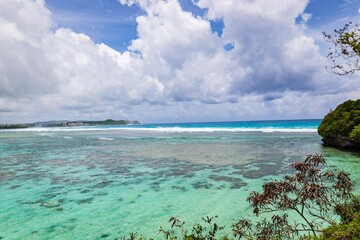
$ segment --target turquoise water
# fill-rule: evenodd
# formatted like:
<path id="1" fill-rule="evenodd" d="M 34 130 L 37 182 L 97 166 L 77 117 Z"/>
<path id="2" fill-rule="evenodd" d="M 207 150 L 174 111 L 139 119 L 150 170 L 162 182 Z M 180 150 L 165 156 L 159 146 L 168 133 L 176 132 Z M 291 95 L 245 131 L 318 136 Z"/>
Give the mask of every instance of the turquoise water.
<path id="1" fill-rule="evenodd" d="M 274 130 L 272 131 L 281 130 L 291 130 L 295 131 L 300 129 L 305 130 L 316 129 L 322 121 L 318 119 L 313 120 L 289 120 L 267 121 L 248 121 L 226 122 L 217 122 L 195 123 L 182 123 L 160 124 L 147 124 L 135 127 L 142 128 L 175 128 L 177 127 L 185 129 L 208 129 L 220 131 L 232 129 L 235 131 L 245 130 L 252 131 L 256 130 L 267 131 Z"/>
<path id="2" fill-rule="evenodd" d="M 145 125 L 127 127 L 91 127 L 36 129 L 28 129 L 16 131 L 0 131 L 0 239 L 113 239 L 131 232 L 136 232 L 158 239 L 162 238 L 157 233 L 160 226 L 168 227 L 168 219 L 173 216 L 186 221 L 190 227 L 192 223 L 201 221 L 201 217 L 218 215 L 221 225 L 229 225 L 240 218 L 253 216 L 246 199 L 250 191 L 259 190 L 264 182 L 290 172 L 289 165 L 294 161 L 303 160 L 307 154 L 320 153 L 325 155 L 331 168 L 341 168 L 351 173 L 354 180 L 360 184 L 360 155 L 323 147 L 316 131 L 319 120 L 310 121 L 285 121 L 245 123 L 177 124 Z"/>

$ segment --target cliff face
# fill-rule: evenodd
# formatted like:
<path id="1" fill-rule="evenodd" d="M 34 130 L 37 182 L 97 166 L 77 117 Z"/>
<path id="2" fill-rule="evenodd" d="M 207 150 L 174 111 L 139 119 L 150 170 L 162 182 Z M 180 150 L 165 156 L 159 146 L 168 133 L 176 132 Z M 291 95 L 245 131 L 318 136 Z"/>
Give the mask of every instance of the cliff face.
<path id="1" fill-rule="evenodd" d="M 356 149 L 360 150 L 360 136 L 359 132 L 360 126 L 360 99 L 356 100 L 349 100 L 339 105 L 336 109 L 325 116 L 323 120 L 318 129 L 318 133 L 322 136 L 324 144 L 327 146 L 346 149 Z"/>
<path id="2" fill-rule="evenodd" d="M 342 135 L 334 135 L 334 136 L 326 138 L 325 140 L 323 137 L 322 141 L 323 140 L 325 146 L 340 148 L 345 149 L 353 149 L 360 146 L 357 146 L 356 142 L 350 139 L 350 137 Z"/>

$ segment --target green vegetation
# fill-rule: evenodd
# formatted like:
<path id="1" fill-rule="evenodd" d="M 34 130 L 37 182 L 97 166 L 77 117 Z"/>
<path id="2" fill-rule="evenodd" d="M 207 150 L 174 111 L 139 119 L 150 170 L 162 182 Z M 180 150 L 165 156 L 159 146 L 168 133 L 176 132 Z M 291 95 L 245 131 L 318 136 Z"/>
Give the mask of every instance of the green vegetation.
<path id="1" fill-rule="evenodd" d="M 360 99 L 356 100 L 349 100 L 339 105 L 336 109 L 325 116 L 323 120 L 318 129 L 318 132 L 322 137 L 325 145 L 329 146 L 352 149 L 360 149 Z"/>
<path id="2" fill-rule="evenodd" d="M 141 124 L 137 121 L 119 120 L 108 119 L 104 121 L 80 121 L 81 123 L 89 125 L 119 125 L 136 124 Z"/>
<path id="3" fill-rule="evenodd" d="M 86 121 L 88 120 L 82 121 L 66 121 L 51 123 L 40 123 L 41 126 L 50 127 L 62 127 L 81 126 L 91 126 L 110 125 L 127 125 L 131 124 L 132 125 L 136 125 L 141 124 L 137 121 L 121 120 L 106 119 L 108 120 L 100 121 Z"/>
<path id="4" fill-rule="evenodd" d="M 217 224 L 214 220 L 218 216 L 210 217 L 206 217 L 201 219 L 205 222 L 205 225 L 197 223 L 193 225 L 192 229 L 190 231 L 184 228 L 185 222 L 183 222 L 174 217 L 170 218 L 169 222 L 171 223 L 171 228 L 168 230 L 163 229 L 165 228 L 160 227 L 159 233 L 163 235 L 164 239 L 168 239 L 172 240 L 176 239 L 193 240 L 216 240 L 214 239 L 226 240 L 230 239 L 225 234 L 223 231 L 224 227 Z M 219 232 L 223 232 L 220 235 Z"/>
<path id="5" fill-rule="evenodd" d="M 360 142 L 360 125 L 356 125 L 358 126 L 354 127 L 350 134 L 350 139 L 351 139 L 357 142 Z"/>
<path id="6" fill-rule="evenodd" d="M 273 215 L 270 221 L 265 219 L 255 224 L 255 225 L 246 220 L 240 220 L 239 229 L 233 233 L 235 237 L 249 237 L 256 236 L 256 239 L 289 239 L 300 238 L 304 232 L 312 236 L 316 237 L 325 224 L 335 224 L 336 220 L 333 213 L 333 209 L 340 204 L 351 200 L 352 196 L 353 185 L 349 177 L 349 174 L 343 171 L 335 172 L 321 168 L 325 163 L 324 156 L 315 154 L 317 155 L 310 155 L 302 162 L 298 162 L 291 165 L 297 172 L 291 176 L 286 176 L 280 181 L 277 180 L 264 184 L 262 193 L 252 192 L 248 198 L 248 200 L 253 208 L 254 214 L 258 216 L 262 213 L 283 213 L 280 215 Z M 290 213 L 298 215 L 302 221 L 295 223 L 288 221 L 288 215 Z"/>
<path id="7" fill-rule="evenodd" d="M 232 225 L 232 232 L 230 236 L 224 232 L 224 227 L 219 225 L 215 222 L 216 218 L 209 217 L 203 218 L 204 224 L 195 224 L 190 229 L 185 226 L 185 222 L 173 217 L 168 221 L 171 225 L 169 229 L 161 227 L 159 231 L 160 239 L 175 240 L 213 240 L 218 239 L 222 240 L 235 239 L 267 240 L 274 239 L 339 239 L 343 240 L 360 239 L 360 197 L 356 197 L 352 194 L 353 184 L 348 173 L 342 171 L 334 172 L 323 167 L 326 163 L 323 155 L 310 155 L 302 162 L 297 162 L 291 165 L 297 171 L 292 175 L 285 176 L 281 181 L 275 180 L 263 185 L 262 193 L 252 192 L 248 198 L 255 215 L 274 213 L 270 218 L 264 218 L 254 223 L 246 219 L 242 219 Z M 124 236 L 116 239 L 121 240 L 145 240 L 145 237 L 132 233 L 128 238 Z M 288 214 L 296 214 L 302 219 L 298 222 L 289 220 Z"/>
<path id="8" fill-rule="evenodd" d="M 323 138 L 325 145 L 329 146 L 352 149 L 360 149 L 360 99 L 355 101 L 349 100 L 339 105 L 336 110 L 327 114 L 319 127 L 318 132 Z M 327 56 L 332 62 L 332 66 L 326 68 L 337 75 L 346 75 L 360 70 L 360 26 L 359 22 L 354 25 L 350 22 L 341 29 L 336 30 L 331 34 L 323 33 L 325 40 L 333 44 L 333 47 L 329 48 L 329 52 Z"/>
<path id="9" fill-rule="evenodd" d="M 13 129 L 26 128 L 34 126 L 33 124 L 0 124 L 0 129 Z"/>
<path id="10" fill-rule="evenodd" d="M 338 30 L 334 30 L 334 33 L 332 34 L 323 33 L 325 40 L 332 43 L 334 47 L 329 49 L 330 50 L 327 56 L 332 62 L 333 64 L 332 66 L 327 68 L 332 72 L 339 75 L 344 75 L 355 72 L 360 70 L 360 63 L 359 59 L 360 55 L 360 26 L 357 22 L 353 28 L 351 21 L 349 24 L 345 24 L 343 28 Z"/>
<path id="11" fill-rule="evenodd" d="M 16 129 L 20 128 L 39 127 L 62 127 L 83 126 L 90 126 L 111 125 L 136 125 L 141 124 L 137 121 L 121 120 L 118 120 L 108 119 L 104 121 L 58 121 L 38 122 L 30 124 L 0 124 L 0 129 Z"/>
<path id="12" fill-rule="evenodd" d="M 348 240 L 346 239 L 353 240 L 360 239 L 360 196 L 353 198 L 351 202 L 339 205 L 335 208 L 335 212 L 341 217 L 341 223 L 332 225 L 327 228 L 323 230 L 322 239 L 339 239 Z"/>
<path id="13" fill-rule="evenodd" d="M 291 164 L 296 171 L 295 175 L 285 176 L 281 181 L 275 180 L 263 185 L 263 193 L 252 192 L 248 198 L 254 213 L 257 217 L 261 214 L 274 214 L 269 218 L 265 218 L 255 223 L 243 218 L 232 225 L 232 237 L 227 236 L 223 231 L 224 228 L 213 222 L 214 218 L 202 218 L 208 225 L 196 224 L 190 230 L 185 227 L 185 223 L 173 217 L 168 221 L 172 224 L 170 229 L 160 228 L 159 233 L 163 235 L 163 239 L 201 240 L 230 239 L 257 239 L 261 240 L 276 239 L 339 239 L 343 240 L 360 239 L 360 198 L 352 195 L 353 186 L 348 173 L 343 171 L 335 172 L 324 169 L 325 159 L 320 155 L 310 155 L 304 161 Z M 325 145 L 335 147 L 360 149 L 360 99 L 354 101 L 349 100 L 341 104 L 333 111 L 327 114 L 319 127 L 318 132 L 323 138 Z M 360 70 L 360 25 L 350 23 L 331 34 L 323 33 L 326 41 L 331 42 L 333 46 L 327 56 L 334 64 L 326 69 L 338 75 L 346 75 Z M 128 237 L 120 237 L 121 240 L 146 239 L 133 233 Z M 301 222 L 294 222 L 289 220 L 288 214 L 295 214 L 300 216 Z"/>

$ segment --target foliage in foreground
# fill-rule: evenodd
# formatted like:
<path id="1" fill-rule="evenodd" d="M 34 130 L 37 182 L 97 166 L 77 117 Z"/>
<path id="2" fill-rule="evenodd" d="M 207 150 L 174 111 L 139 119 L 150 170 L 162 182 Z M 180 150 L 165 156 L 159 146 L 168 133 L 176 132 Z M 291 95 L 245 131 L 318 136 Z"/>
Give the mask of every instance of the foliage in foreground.
<path id="1" fill-rule="evenodd" d="M 332 72 L 339 75 L 346 75 L 360 70 L 360 26 L 357 22 L 352 28 L 352 23 L 350 22 L 341 29 L 336 30 L 331 34 L 323 33 L 325 40 L 333 44 L 333 47 L 328 50 L 330 50 L 327 56 L 331 61 L 333 65 L 327 69 Z"/>
<path id="2" fill-rule="evenodd" d="M 339 105 L 336 109 L 325 116 L 323 120 L 318 129 L 318 133 L 322 136 L 324 143 L 329 146 L 334 146 L 346 148 L 355 148 L 360 149 L 360 99 L 356 100 L 349 100 Z"/>
<path id="3" fill-rule="evenodd" d="M 348 173 L 341 171 L 335 172 L 323 168 L 325 161 L 324 156 L 317 155 L 310 155 L 302 162 L 297 162 L 291 165 L 296 171 L 293 175 L 285 176 L 281 181 L 275 180 L 263 185 L 263 192 L 251 192 L 248 199 L 253 209 L 253 213 L 257 216 L 264 213 L 273 215 L 269 218 L 265 218 L 255 223 L 246 219 L 242 219 L 232 225 L 232 236 L 229 236 L 223 231 L 224 227 L 219 225 L 215 222 L 216 218 L 210 217 L 203 218 L 204 224 L 195 224 L 191 229 L 185 228 L 185 223 L 174 217 L 170 218 L 171 228 L 167 229 L 160 227 L 159 233 L 160 239 L 178 240 L 213 240 L 218 239 L 222 240 L 235 239 L 256 239 L 260 240 L 275 239 L 360 239 L 360 198 L 352 195 L 353 186 Z M 129 234 L 130 238 L 122 237 L 118 240 L 140 240 L 145 238 L 136 234 Z M 302 221 L 296 222 L 289 220 L 289 213 L 298 215 Z M 324 224 L 330 224 L 330 227 L 323 230 Z M 339 217 L 341 222 L 337 224 Z"/>
<path id="4" fill-rule="evenodd" d="M 291 239 L 298 238 L 305 233 L 309 235 L 316 236 L 320 232 L 325 224 L 335 224 L 336 220 L 333 213 L 336 206 L 351 200 L 352 196 L 353 185 L 349 177 L 349 173 L 342 171 L 336 173 L 330 170 L 321 169 L 321 166 L 326 164 L 323 155 L 310 155 L 302 162 L 297 162 L 291 165 L 296 171 L 295 175 L 286 176 L 280 181 L 275 180 L 271 182 L 264 184 L 262 193 L 252 192 L 248 198 L 253 208 L 253 212 L 257 216 L 262 213 L 275 213 L 270 220 L 264 220 L 256 225 L 256 231 L 253 230 L 252 224 L 245 220 L 241 220 L 238 225 L 238 231 L 234 231 L 234 237 L 255 237 L 257 239 Z M 295 214 L 302 220 L 298 222 L 289 222 L 287 213 Z M 283 213 L 280 216 L 276 213 Z"/>
<path id="5" fill-rule="evenodd" d="M 360 196 L 353 198 L 351 202 L 344 204 L 339 205 L 335 208 L 335 212 L 341 217 L 341 224 L 334 224 L 330 226 L 323 230 L 322 239 L 332 239 L 353 240 L 360 239 Z"/>
<path id="6" fill-rule="evenodd" d="M 223 232 L 224 227 L 219 225 L 214 221 L 218 216 L 212 217 L 207 217 L 202 219 L 205 224 L 199 224 L 201 223 L 194 224 L 190 230 L 185 228 L 185 222 L 181 221 L 173 216 L 168 220 L 171 225 L 170 229 L 166 229 L 161 226 L 158 232 L 160 239 L 175 240 L 175 239 L 190 240 L 213 240 L 217 239 L 222 240 L 227 240 L 231 239 Z M 118 240 L 145 240 L 146 238 L 142 236 L 137 236 L 137 233 L 131 233 L 128 238 L 125 236 L 115 239 Z"/>

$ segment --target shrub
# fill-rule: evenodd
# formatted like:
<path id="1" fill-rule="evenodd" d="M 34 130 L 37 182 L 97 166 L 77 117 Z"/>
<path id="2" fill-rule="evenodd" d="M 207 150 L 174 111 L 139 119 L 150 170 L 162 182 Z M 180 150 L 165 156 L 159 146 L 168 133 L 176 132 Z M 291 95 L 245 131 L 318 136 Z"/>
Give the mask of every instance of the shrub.
<path id="1" fill-rule="evenodd" d="M 359 212 L 354 214 L 354 217 L 351 222 L 350 222 L 346 224 L 336 224 L 324 229 L 322 237 L 322 239 L 327 239 L 332 240 L 330 239 L 349 240 L 359 240 L 360 238 L 360 214 Z"/>
<path id="2" fill-rule="evenodd" d="M 357 142 L 360 142 L 360 125 L 358 125 L 351 131 L 350 135 L 350 139 L 351 139 Z"/>
<path id="3" fill-rule="evenodd" d="M 331 239 L 360 239 L 360 197 L 354 197 L 352 193 L 353 185 L 349 173 L 342 171 L 335 172 L 324 168 L 326 161 L 322 155 L 310 155 L 302 162 L 297 162 L 291 165 L 297 171 L 292 175 L 285 176 L 281 181 L 275 180 L 263 185 L 263 192 L 251 192 L 248 200 L 253 208 L 253 213 L 258 216 L 263 213 L 273 213 L 272 217 L 263 219 L 254 223 L 246 219 L 242 219 L 232 225 L 233 238 L 240 239 L 266 240 L 275 239 L 306 239 L 310 240 Z M 172 240 L 227 240 L 232 239 L 223 232 L 224 228 L 215 222 L 216 216 L 203 218 L 204 224 L 195 224 L 191 229 L 187 229 L 184 222 L 174 217 L 170 218 L 169 222 L 171 226 L 169 230 L 160 227 L 159 233 L 163 239 Z M 291 211 L 296 214 L 303 220 L 299 222 L 289 221 L 288 215 Z M 130 234 L 129 238 L 121 237 L 120 240 L 145 240 L 143 236 L 137 237 L 136 233 Z M 338 218 L 335 214 L 339 216 L 342 221 L 337 225 Z M 323 229 L 324 224 L 331 226 Z"/>
<path id="4" fill-rule="evenodd" d="M 360 142 L 360 99 L 356 100 L 349 100 L 339 105 L 336 109 L 325 116 L 323 120 L 318 129 L 318 132 L 322 137 L 325 144 L 331 146 L 340 146 L 342 141 L 354 141 L 349 144 L 355 146 L 348 146 L 349 143 L 344 144 L 343 148 L 344 147 L 359 147 L 359 144 L 355 144 Z"/>
<path id="5" fill-rule="evenodd" d="M 297 238 L 307 232 L 314 237 L 320 232 L 324 224 L 335 224 L 336 220 L 333 215 L 334 208 L 340 204 L 352 199 L 352 195 L 353 185 L 349 177 L 349 174 L 343 171 L 336 173 L 330 170 L 321 169 L 321 165 L 325 165 L 325 158 L 321 155 L 308 155 L 305 161 L 292 164 L 296 171 L 295 175 L 289 176 L 285 176 L 283 180 L 279 181 L 275 180 L 263 185 L 263 193 L 252 192 L 248 198 L 253 208 L 253 212 L 257 216 L 262 213 L 274 213 L 281 212 L 286 214 L 280 215 L 273 215 L 270 221 L 265 219 L 255 224 L 245 219 L 241 220 L 233 226 L 233 230 L 234 236 L 239 238 L 253 236 L 257 239 L 292 239 Z M 287 212 L 292 212 L 298 215 L 303 221 L 296 223 L 288 222 Z"/>

